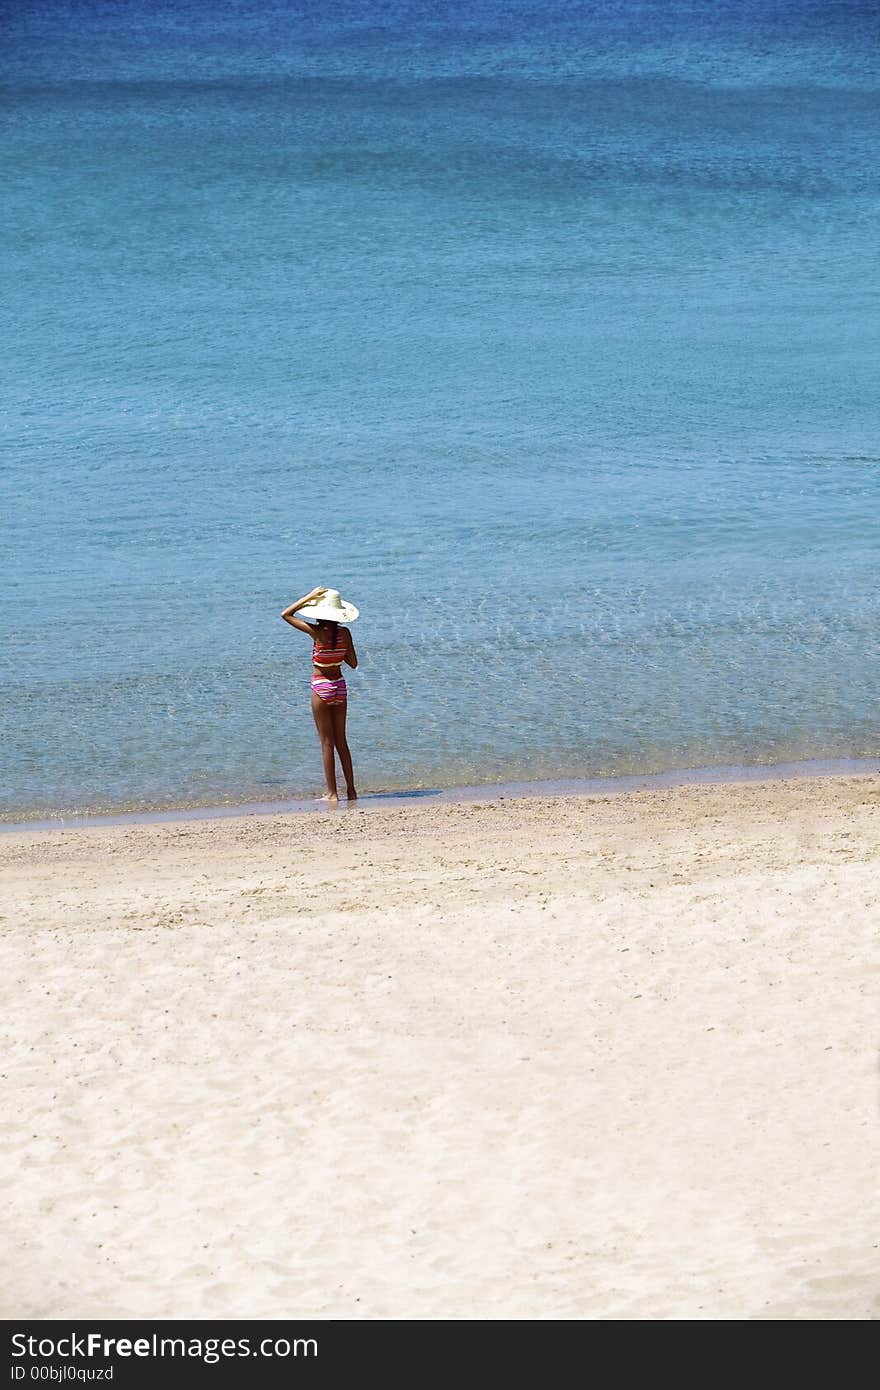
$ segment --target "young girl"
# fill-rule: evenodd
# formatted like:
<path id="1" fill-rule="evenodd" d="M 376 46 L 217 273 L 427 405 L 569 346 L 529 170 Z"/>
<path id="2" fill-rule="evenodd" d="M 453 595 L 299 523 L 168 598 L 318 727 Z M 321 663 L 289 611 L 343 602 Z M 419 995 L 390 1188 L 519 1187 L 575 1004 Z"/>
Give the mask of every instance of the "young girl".
<path id="1" fill-rule="evenodd" d="M 339 754 L 349 802 L 357 798 L 351 756 L 346 737 L 347 687 L 341 668 L 343 661 L 353 669 L 357 667 L 358 661 L 350 631 L 339 623 L 355 621 L 360 611 L 353 605 L 341 599 L 338 591 L 319 586 L 283 611 L 281 617 L 292 626 L 309 635 L 313 641 L 311 691 L 312 712 L 320 739 L 327 792 L 325 799 L 331 803 L 338 803 L 335 761 L 335 753 Z M 318 621 L 311 623 L 293 615 L 304 608 Z"/>

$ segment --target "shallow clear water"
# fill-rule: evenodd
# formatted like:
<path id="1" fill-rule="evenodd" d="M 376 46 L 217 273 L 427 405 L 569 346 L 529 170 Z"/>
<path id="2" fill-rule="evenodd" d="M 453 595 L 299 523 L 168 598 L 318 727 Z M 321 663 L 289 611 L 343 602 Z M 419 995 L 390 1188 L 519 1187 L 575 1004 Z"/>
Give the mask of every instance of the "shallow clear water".
<path id="1" fill-rule="evenodd" d="M 5 816 L 270 798 L 318 790 L 321 779 L 308 695 L 308 641 L 279 620 L 280 608 L 321 582 L 358 602 L 359 671 L 350 678 L 350 733 L 363 789 L 436 786 L 880 753 L 875 691 L 878 653 L 878 172 L 877 12 L 854 3 L 622 4 L 466 5 L 331 4 L 320 11 L 227 4 L 18 5 L 6 21 L 4 161 L 7 291 L 3 490 L 5 579 L 0 595 L 6 733 L 0 754 Z"/>

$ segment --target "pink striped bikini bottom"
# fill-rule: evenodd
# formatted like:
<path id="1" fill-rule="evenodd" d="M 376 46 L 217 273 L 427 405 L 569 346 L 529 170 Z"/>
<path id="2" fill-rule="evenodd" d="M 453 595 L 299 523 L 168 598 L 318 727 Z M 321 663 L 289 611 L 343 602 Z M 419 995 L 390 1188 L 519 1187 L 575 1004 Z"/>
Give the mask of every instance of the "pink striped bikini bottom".
<path id="1" fill-rule="evenodd" d="M 311 682 L 311 688 L 319 697 L 321 701 L 329 705 L 346 704 L 347 696 L 347 686 L 344 678 L 332 679 L 312 677 Z"/>

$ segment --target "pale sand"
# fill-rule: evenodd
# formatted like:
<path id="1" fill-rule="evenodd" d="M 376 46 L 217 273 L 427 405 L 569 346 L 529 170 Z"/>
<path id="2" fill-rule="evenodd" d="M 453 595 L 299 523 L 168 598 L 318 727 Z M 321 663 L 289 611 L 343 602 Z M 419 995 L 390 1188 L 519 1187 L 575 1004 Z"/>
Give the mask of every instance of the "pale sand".
<path id="1" fill-rule="evenodd" d="M 880 915 L 880 783 L 865 776 L 640 792 L 606 798 L 542 799 L 4 834 L 3 1022 L 11 1040 L 4 1076 L 6 1231 L 1 1314 L 7 1317 L 228 1317 L 690 1319 L 870 1319 L 877 1309 L 875 933 Z"/>

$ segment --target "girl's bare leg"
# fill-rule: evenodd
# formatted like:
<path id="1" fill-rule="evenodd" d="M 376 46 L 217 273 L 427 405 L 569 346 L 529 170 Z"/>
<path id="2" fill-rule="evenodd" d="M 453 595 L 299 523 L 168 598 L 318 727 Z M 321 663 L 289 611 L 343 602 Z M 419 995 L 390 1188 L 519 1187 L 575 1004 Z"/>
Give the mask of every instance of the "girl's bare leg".
<path id="1" fill-rule="evenodd" d="M 331 707 L 331 713 L 333 717 L 333 729 L 335 746 L 339 756 L 346 784 L 347 796 L 349 801 L 357 799 L 357 794 L 354 781 L 352 760 L 346 736 L 347 702 Z"/>
<path id="2" fill-rule="evenodd" d="M 333 708 L 329 706 L 313 691 L 311 697 L 312 712 L 320 739 L 323 767 L 327 789 L 327 801 L 338 802 L 334 749 L 335 743 L 333 721 Z"/>

